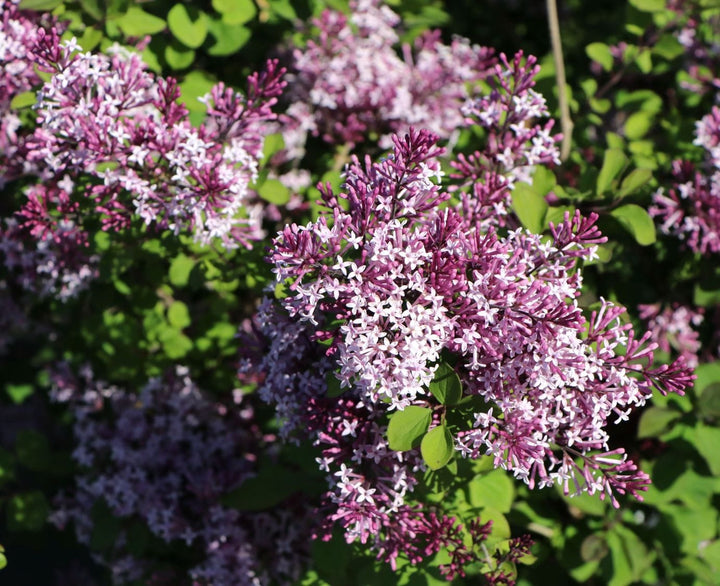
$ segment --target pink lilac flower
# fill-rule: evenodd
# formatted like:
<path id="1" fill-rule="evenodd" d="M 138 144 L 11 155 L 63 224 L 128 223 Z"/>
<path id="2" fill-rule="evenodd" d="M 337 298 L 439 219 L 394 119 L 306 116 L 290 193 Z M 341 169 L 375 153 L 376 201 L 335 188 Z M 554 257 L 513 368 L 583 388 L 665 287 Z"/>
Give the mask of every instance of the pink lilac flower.
<path id="1" fill-rule="evenodd" d="M 153 379 L 137 393 L 96 381 L 88 370 L 77 380 L 63 366 L 54 373 L 53 399 L 69 404 L 75 418 L 74 431 L 76 446 L 72 456 L 79 467 L 74 491 L 59 498 L 52 520 L 60 528 L 72 521 L 80 543 L 89 544 L 96 521 L 92 511 L 104 506 L 119 522 L 119 533 L 112 548 L 96 558 L 111 569 L 116 584 L 150 579 L 157 570 L 150 558 L 128 554 L 130 536 L 127 532 L 132 520 L 141 520 L 156 538 L 167 543 L 184 544 L 193 550 L 194 565 L 174 573 L 174 583 L 221 586 L 260 585 L 274 583 L 289 584 L 298 579 L 308 557 L 307 540 L 311 522 L 305 504 L 288 502 L 270 510 L 248 514 L 222 505 L 222 497 L 256 474 L 258 455 L 270 452 L 250 406 L 234 410 L 202 393 L 181 366 L 163 378 Z"/>
<path id="2" fill-rule="evenodd" d="M 398 453 L 388 448 L 385 429 L 388 414 L 412 405 L 443 409 L 427 390 L 440 361 L 448 358 L 462 380 L 465 394 L 477 400 L 473 427 L 454 430 L 457 455 L 473 458 L 491 454 L 495 463 L 533 487 L 560 484 L 566 493 L 599 493 L 617 505 L 615 493 L 638 495 L 650 481 L 621 450 L 609 450 L 607 425 L 626 419 L 631 409 L 643 405 L 654 390 L 681 392 L 693 378 L 681 359 L 671 366 L 651 367 L 654 347 L 649 333 L 637 338 L 621 317 L 626 310 L 604 300 L 587 320 L 578 303 L 582 282 L 579 261 L 594 258 L 597 245 L 605 241 L 595 225 L 596 215 L 585 219 L 578 213 L 551 227 L 550 240 L 518 229 L 501 236 L 494 228 L 463 218 L 464 204 L 446 205 L 451 196 L 440 184 L 438 137 L 426 130 L 393 138 L 393 153 L 377 162 L 354 158 L 345 173 L 342 192 L 320 189 L 327 212 L 312 224 L 287 226 L 275 239 L 270 254 L 278 284 L 287 291 L 276 300 L 263 303 L 257 322 L 270 347 L 258 367 L 267 376 L 259 389 L 260 397 L 276 406 L 286 437 L 308 437 L 324 450 L 318 465 L 328 472 L 335 512 L 327 518 L 345 527 L 347 540 L 373 541 L 381 556 L 392 562 L 387 545 L 396 516 L 409 514 L 410 494 L 424 465 L 417 449 Z M 403 516 L 409 534 L 418 528 Z"/>
<path id="3" fill-rule="evenodd" d="M 98 257 L 88 254 L 88 233 L 76 224 L 78 205 L 70 201 L 70 193 L 52 184 L 31 186 L 26 190 L 27 202 L 23 210 L 14 217 L 4 219 L 4 225 L 0 225 L 0 250 L 4 264 L 15 282 L 25 290 L 43 298 L 54 298 L 65 301 L 76 296 L 94 280 L 98 273 Z"/>
<path id="4" fill-rule="evenodd" d="M 672 164 L 672 186 L 668 189 L 661 188 L 653 195 L 653 203 L 648 212 L 658 220 L 662 232 L 676 237 L 683 241 L 691 250 L 704 254 L 720 252 L 720 146 L 720 108 L 714 106 L 709 114 L 696 123 L 696 137 L 694 143 L 705 150 L 703 165 L 699 167 L 689 161 L 676 160 Z"/>
<path id="5" fill-rule="evenodd" d="M 680 87 L 695 94 L 715 93 L 720 86 L 720 72 L 718 58 L 720 58 L 720 44 L 717 40 L 718 16 L 709 14 L 703 8 L 701 4 L 686 0 L 669 0 L 667 8 L 673 11 L 676 16 L 675 21 L 668 25 L 678 41 L 685 49 L 683 56 L 685 62 L 683 70 L 689 74 L 679 82 Z"/>
<path id="6" fill-rule="evenodd" d="M 531 182 L 534 169 L 539 165 L 556 165 L 560 163 L 560 152 L 556 145 L 561 138 L 559 134 L 551 135 L 554 121 L 540 122 L 549 115 L 544 97 L 533 89 L 539 68 L 535 57 L 529 55 L 526 60 L 522 52 L 518 52 L 511 61 L 503 53 L 495 66 L 492 75 L 486 79 L 491 91 L 468 101 L 463 108 L 467 124 L 483 128 L 486 134 L 484 148 L 467 156 L 460 152 L 450 163 L 454 169 L 452 177 L 460 182 L 449 189 L 459 192 L 463 211 L 462 218 L 470 225 L 481 225 L 484 229 L 493 226 L 518 225 L 511 211 L 511 193 L 516 182 Z"/>
<path id="7" fill-rule="evenodd" d="M 448 45 L 441 43 L 439 31 L 429 31 L 420 36 L 412 47 L 406 44 L 399 46 L 399 16 L 379 0 L 358 0 L 351 2 L 351 16 L 327 9 L 313 24 L 316 29 L 305 46 L 294 49 L 288 117 L 296 122 L 290 126 L 297 136 L 285 143 L 302 140 L 302 132 L 309 132 L 331 143 L 358 143 L 375 136 L 383 147 L 391 146 L 390 135 L 394 132 L 405 132 L 409 126 L 426 127 L 445 139 L 450 137 L 462 123 L 463 117 L 460 108 L 470 95 L 468 86 L 486 77 L 494 61 L 492 49 L 471 45 L 466 39 L 456 38 Z"/>
<path id="8" fill-rule="evenodd" d="M 0 169 L 4 182 L 31 174 L 45 183 L 69 177 L 102 219 L 104 229 L 125 228 L 133 217 L 176 233 L 190 229 L 203 244 L 217 238 L 230 247 L 263 237 L 259 217 L 248 209 L 255 203 L 250 185 L 257 177 L 263 142 L 263 125 L 276 117 L 271 110 L 284 86 L 282 70 L 275 61 L 269 61 L 265 72 L 248 77 L 248 91 L 244 96 L 218 83 L 205 98 L 207 116 L 199 127 L 191 126 L 186 108 L 178 103 L 180 92 L 174 79 L 153 76 L 136 53 L 115 45 L 107 54 L 82 53 L 74 39 L 61 42 L 55 29 L 34 28 L 21 56 L 7 56 L 25 64 L 30 71 L 40 70 L 51 77 L 40 88 L 35 106 L 36 126 L 15 154 L 4 159 Z M 6 17 L 8 31 L 25 24 L 16 13 Z M 38 81 L 29 77 L 24 86 Z"/>
<path id="9" fill-rule="evenodd" d="M 652 340 L 657 343 L 660 350 L 667 353 L 674 351 L 684 357 L 688 366 L 695 368 L 698 364 L 698 354 L 701 348 L 697 327 L 702 324 L 704 317 L 702 307 L 696 310 L 676 303 L 671 306 L 662 308 L 659 304 L 647 304 L 638 306 L 639 316 L 645 323 L 652 336 Z"/>
<path id="10" fill-rule="evenodd" d="M 38 86 L 41 80 L 34 67 L 33 50 L 39 39 L 40 21 L 47 18 L 35 12 L 23 11 L 18 8 L 19 0 L 0 0 L 0 170 L 4 167 L 4 161 L 15 158 L 22 143 L 22 136 L 20 132 L 21 122 L 17 111 L 11 108 L 12 100 L 17 96 Z M 5 179 L 0 172 L 0 189 L 4 185 Z"/>

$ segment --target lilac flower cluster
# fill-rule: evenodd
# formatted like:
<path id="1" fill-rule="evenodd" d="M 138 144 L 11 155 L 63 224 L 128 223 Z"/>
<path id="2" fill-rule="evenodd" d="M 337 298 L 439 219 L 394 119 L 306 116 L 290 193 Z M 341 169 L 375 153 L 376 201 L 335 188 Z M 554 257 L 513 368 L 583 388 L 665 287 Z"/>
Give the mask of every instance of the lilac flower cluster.
<path id="1" fill-rule="evenodd" d="M 439 31 L 429 31 L 420 36 L 413 47 L 403 44 L 398 55 L 399 36 L 397 30 L 401 18 L 379 0 L 353 0 L 349 17 L 340 12 L 328 10 L 312 23 L 318 30 L 307 42 L 307 46 L 294 49 L 290 97 L 292 104 L 287 113 L 294 122 L 294 133 L 310 132 L 331 143 L 357 143 L 375 135 L 383 147 L 391 146 L 390 133 L 405 132 L 410 125 L 427 128 L 446 139 L 461 126 L 463 118 L 460 108 L 470 95 L 467 86 L 485 78 L 494 63 L 493 50 L 472 45 L 465 39 L 456 38 L 448 45 L 442 44 Z"/>
<path id="2" fill-rule="evenodd" d="M 0 160 L 14 157 L 18 147 L 18 131 L 21 125 L 18 115 L 11 107 L 12 99 L 40 84 L 40 78 L 33 66 L 32 52 L 39 35 L 38 17 L 36 13 L 24 12 L 18 9 L 19 0 L 1 0 L 0 5 L 0 152 Z M 4 186 L 4 180 L 0 175 L 0 187 Z"/>
<path id="3" fill-rule="evenodd" d="M 324 451 L 319 465 L 331 475 L 331 500 L 337 511 L 328 518 L 346 527 L 348 540 L 373 538 L 376 550 L 391 560 L 400 550 L 389 527 L 398 523 L 408 538 L 421 530 L 407 519 L 408 496 L 417 481 L 412 477 L 424 467 L 418 449 L 397 453 L 388 448 L 385 426 L 388 413 L 414 405 L 434 408 L 434 426 L 444 419 L 444 411 L 427 389 L 441 360 L 447 357 L 464 384 L 464 394 L 479 402 L 467 428 L 456 430 L 455 450 L 469 459 L 491 453 L 495 463 L 533 487 L 560 484 L 566 493 L 599 493 L 617 505 L 615 493 L 638 494 L 650 481 L 621 450 L 609 450 L 607 424 L 625 419 L 633 408 L 644 404 L 654 388 L 681 393 L 693 378 L 681 359 L 670 367 L 651 368 L 654 347 L 649 332 L 638 339 L 621 317 L 625 310 L 604 300 L 587 322 L 577 301 L 582 284 L 579 261 L 594 258 L 597 245 L 605 240 L 594 224 L 596 217 L 569 216 L 551 231 L 551 240 L 518 229 L 505 235 L 463 218 L 463 204 L 447 205 L 451 195 L 440 187 L 437 135 L 412 129 L 404 138 L 394 137 L 394 152 L 378 162 L 354 160 L 346 171 L 343 192 L 322 191 L 327 213 L 307 226 L 288 225 L 276 238 L 270 253 L 277 279 L 288 291 L 275 304 L 267 300 L 260 310 L 259 325 L 270 346 L 259 368 L 267 374 L 259 394 L 277 407 L 286 434 L 307 433 Z"/>
<path id="4" fill-rule="evenodd" d="M 716 92 L 720 85 L 720 44 L 717 40 L 717 32 L 720 21 L 718 15 L 709 14 L 702 3 L 685 0 L 668 0 L 667 7 L 675 13 L 675 19 L 670 25 L 678 42 L 685 48 L 684 56 L 685 62 L 684 70 L 688 75 L 680 80 L 681 87 L 695 94 L 705 94 L 709 92 Z"/>
<path id="5" fill-rule="evenodd" d="M 509 220 L 511 190 L 516 181 L 530 182 L 536 165 L 560 165 L 560 152 L 556 145 L 561 139 L 561 134 L 551 135 L 554 120 L 541 123 L 549 114 L 544 97 L 533 89 L 540 68 L 534 55 L 524 58 L 523 52 L 518 52 L 510 62 L 503 53 L 487 80 L 491 92 L 470 100 L 464 105 L 465 123 L 482 128 L 487 132 L 484 149 L 467 156 L 461 153 L 450 163 L 455 169 L 453 177 L 460 180 L 463 216 L 467 222 L 502 226 Z"/>
<path id="6" fill-rule="evenodd" d="M 227 586 L 290 583 L 298 578 L 308 555 L 309 518 L 305 505 L 289 503 L 267 512 L 245 513 L 223 506 L 222 497 L 256 474 L 258 456 L 272 438 L 264 435 L 255 422 L 253 409 L 249 405 L 227 406 L 203 395 L 180 366 L 162 379 L 154 379 L 136 393 L 92 380 L 92 373 L 85 372 L 80 382 L 68 374 L 66 367 L 55 370 L 53 399 L 69 404 L 75 418 L 74 433 L 77 444 L 72 456 L 80 468 L 74 492 L 61 498 L 52 519 L 60 528 L 72 521 L 80 543 L 89 544 L 97 521 L 91 514 L 103 502 L 114 516 L 124 520 L 111 548 L 97 558 L 113 571 L 115 583 L 144 579 L 152 583 L 160 571 L 148 560 L 127 555 L 130 522 L 140 519 L 155 537 L 169 544 L 184 544 L 195 552 L 192 558 L 204 560 L 187 570 L 187 577 L 179 571 L 172 582 L 199 585 Z"/>
<path id="7" fill-rule="evenodd" d="M 672 166 L 672 186 L 667 191 L 662 187 L 653 195 L 653 203 L 648 212 L 659 221 L 661 232 L 675 236 L 684 242 L 691 250 L 704 254 L 720 252 L 720 108 L 714 106 L 709 114 L 696 123 L 696 137 L 694 143 L 705 150 L 703 165 L 699 168 L 690 161 L 676 160 Z"/>
<path id="8" fill-rule="evenodd" d="M 698 365 L 698 354 L 701 348 L 697 327 L 701 325 L 704 319 L 704 313 L 702 308 L 695 309 L 675 303 L 671 306 L 662 308 L 659 304 L 648 304 L 638 306 L 639 316 L 645 323 L 652 336 L 652 340 L 657 343 L 660 350 L 668 353 L 674 350 L 682 356 L 689 367 L 694 368 Z"/>

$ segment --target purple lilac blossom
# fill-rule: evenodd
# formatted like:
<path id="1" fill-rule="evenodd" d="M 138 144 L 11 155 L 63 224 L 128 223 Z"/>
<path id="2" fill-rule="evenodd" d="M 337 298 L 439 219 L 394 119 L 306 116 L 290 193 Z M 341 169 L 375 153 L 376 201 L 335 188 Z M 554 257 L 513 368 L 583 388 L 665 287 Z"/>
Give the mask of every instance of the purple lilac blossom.
<path id="1" fill-rule="evenodd" d="M 18 10 L 18 1 L 0 0 L 0 170 L 4 167 L 4 161 L 15 158 L 22 141 L 22 136 L 19 132 L 21 123 L 18 112 L 11 108 L 12 101 L 15 97 L 36 87 L 42 82 L 34 67 L 33 50 L 39 39 L 40 30 L 38 13 Z M 0 189 L 4 186 L 6 180 L 0 172 Z"/>
<path id="2" fill-rule="evenodd" d="M 411 520 L 409 496 L 424 465 L 417 449 L 396 453 L 388 448 L 385 430 L 388 414 L 412 405 L 440 408 L 427 389 L 443 356 L 450 356 L 467 394 L 482 403 L 469 428 L 455 431 L 457 455 L 470 458 L 493 455 L 495 466 L 505 468 L 532 487 L 560 484 L 566 494 L 598 493 L 618 507 L 616 493 L 638 496 L 650 482 L 621 449 L 609 450 L 607 424 L 627 419 L 630 410 L 644 404 L 654 390 L 682 392 L 693 378 L 681 359 L 669 366 L 651 367 L 654 347 L 649 332 L 638 339 L 621 317 L 625 309 L 603 300 L 587 321 L 578 303 L 582 282 L 579 261 L 594 259 L 597 245 L 605 241 L 591 217 L 569 216 L 552 228 L 549 240 L 519 229 L 501 236 L 495 229 L 463 217 L 469 198 L 455 205 L 441 184 L 438 137 L 427 131 L 412 131 L 404 137 L 394 137 L 393 153 L 377 162 L 354 159 L 345 172 L 343 192 L 321 189 L 326 211 L 314 224 L 287 226 L 275 239 L 270 254 L 278 284 L 287 290 L 276 302 L 265 300 L 257 322 L 270 347 L 259 365 L 267 377 L 258 390 L 262 398 L 276 406 L 284 437 L 308 437 L 324 449 L 319 464 L 328 474 L 333 512 L 327 518 L 345 527 L 347 540 L 371 540 L 379 555 L 392 562 L 400 551 L 416 562 L 416 557 L 395 544 L 393 524 L 399 519 L 409 538 L 420 530 Z"/>
<path id="3" fill-rule="evenodd" d="M 379 0 L 359 0 L 351 2 L 351 16 L 329 9 L 312 22 L 317 30 L 308 40 L 306 46 L 294 49 L 291 78 L 289 117 L 286 144 L 302 142 L 302 134 L 309 132 L 331 143 L 358 143 L 374 136 L 384 148 L 391 146 L 391 133 L 404 132 L 411 126 L 428 128 L 443 138 L 449 138 L 462 124 L 463 117 L 460 108 L 470 95 L 468 87 L 485 78 L 494 63 L 493 50 L 471 44 L 466 39 L 454 38 L 449 45 L 442 44 L 439 31 L 427 31 L 416 40 L 413 47 L 407 44 L 398 47 L 400 17 Z"/>
<path id="4" fill-rule="evenodd" d="M 672 235 L 681 240 L 692 250 L 704 254 L 720 253 L 720 109 L 716 106 L 696 124 L 696 128 L 694 144 L 703 148 L 705 152 L 703 164 L 698 168 L 693 162 L 680 160 L 674 161 L 672 167 L 672 186 L 668 189 L 661 188 L 653 195 L 653 204 L 649 210 L 650 215 L 657 219 L 662 233 Z"/>
<path id="5" fill-rule="evenodd" d="M 486 81 L 491 91 L 467 101 L 463 108 L 465 124 L 482 128 L 486 133 L 484 149 L 466 156 L 461 153 L 450 163 L 455 170 L 451 176 L 459 181 L 459 185 L 451 186 L 451 190 L 461 189 L 460 193 L 463 209 L 462 218 L 469 224 L 480 224 L 484 227 L 514 225 L 510 208 L 512 188 L 516 182 L 530 182 L 536 165 L 560 165 L 560 152 L 556 145 L 562 138 L 560 134 L 551 135 L 554 120 L 542 121 L 550 115 L 544 97 L 533 89 L 540 68 L 534 55 L 525 58 L 521 51 L 510 60 L 503 54 Z"/>
<path id="6" fill-rule="evenodd" d="M 639 316 L 645 323 L 647 328 L 652 334 L 652 339 L 661 351 L 669 353 L 673 350 L 684 356 L 685 360 L 689 367 L 694 368 L 698 365 L 698 356 L 701 346 L 697 329 L 704 321 L 703 308 L 694 309 L 676 303 L 671 306 L 662 308 L 660 304 L 647 304 L 638 306 Z"/>
<path id="7" fill-rule="evenodd" d="M 289 502 L 270 510 L 253 513 L 240 512 L 222 504 L 222 497 L 256 474 L 258 455 L 267 452 L 273 437 L 264 435 L 256 424 L 252 406 L 227 406 L 201 393 L 181 366 L 163 378 L 153 379 L 137 393 L 95 381 L 87 369 L 78 380 L 63 366 L 54 372 L 53 399 L 69 405 L 75 417 L 73 458 L 79 467 L 75 490 L 58 498 L 52 522 L 62 528 L 72 521 L 80 543 L 90 543 L 97 519 L 92 514 L 101 504 L 122 521 L 114 547 L 95 558 L 110 568 L 116 585 L 143 578 L 152 585 L 162 573 L 149 559 L 128 554 L 129 529 L 134 521 L 141 520 L 155 537 L 169 544 L 184 544 L 194 552 L 190 559 L 201 560 L 185 571 L 176 570 L 171 583 L 222 586 L 258 586 L 271 583 L 290 584 L 298 579 L 309 555 L 307 540 L 311 528 L 307 505 Z"/>

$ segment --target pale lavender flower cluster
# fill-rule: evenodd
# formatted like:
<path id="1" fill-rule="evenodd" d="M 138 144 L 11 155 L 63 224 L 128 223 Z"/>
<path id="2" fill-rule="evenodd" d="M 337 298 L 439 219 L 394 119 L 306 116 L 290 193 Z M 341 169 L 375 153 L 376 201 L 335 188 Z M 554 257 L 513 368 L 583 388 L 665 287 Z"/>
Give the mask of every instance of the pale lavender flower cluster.
<path id="1" fill-rule="evenodd" d="M 391 146 L 390 135 L 394 132 L 405 132 L 410 125 L 427 128 L 444 138 L 450 137 L 462 124 L 461 106 L 470 95 L 468 86 L 486 77 L 494 63 L 493 50 L 469 44 L 466 39 L 456 38 L 448 45 L 442 43 L 438 32 L 430 31 L 417 38 L 414 48 L 403 44 L 398 55 L 399 35 L 397 29 L 401 18 L 379 0 L 356 0 L 351 3 L 351 16 L 327 9 L 313 24 L 318 30 L 307 42 L 307 46 L 295 49 L 292 68 L 289 117 L 295 121 L 293 133 L 310 132 L 331 143 L 358 143 L 373 137 L 384 147 Z"/>
<path id="2" fill-rule="evenodd" d="M 657 218 L 663 233 L 672 235 L 685 242 L 690 249 L 701 254 L 716 253 L 720 252 L 720 108 L 714 106 L 711 112 L 696 123 L 696 137 L 693 143 L 705 149 L 704 163 L 700 169 L 690 161 L 677 160 L 673 162 L 672 169 L 673 186 L 667 190 L 661 188 L 653 195 L 653 204 L 649 210 L 650 215 Z"/>
<path id="3" fill-rule="evenodd" d="M 702 308 L 695 309 L 675 303 L 671 306 L 663 307 L 658 304 L 646 304 L 638 306 L 639 316 L 645 323 L 652 336 L 652 340 L 658 344 L 658 348 L 664 352 L 675 351 L 684 358 L 689 367 L 694 368 L 698 365 L 698 356 L 701 346 L 697 329 L 704 321 L 704 313 Z"/>
<path id="4" fill-rule="evenodd" d="M 83 179 L 79 187 L 101 217 L 105 228 L 124 228 L 133 216 L 176 232 L 191 230 L 198 241 L 205 243 L 218 237 L 228 246 L 262 237 L 259 218 L 244 208 L 254 198 L 249 186 L 256 178 L 263 144 L 262 122 L 275 117 L 270 109 L 282 89 L 282 70 L 272 60 L 263 74 L 250 76 L 247 97 L 217 84 L 206 98 L 207 117 L 198 128 L 191 126 L 186 109 L 176 101 L 181 95 L 174 79 L 157 78 L 149 72 L 137 54 L 116 46 L 107 54 L 82 53 L 74 41 L 60 42 L 54 31 L 41 36 L 35 55 L 36 66 L 53 75 L 40 89 L 36 105 L 37 127 L 27 141 L 28 151 L 25 159 L 10 166 L 6 174 L 33 174 L 45 181 L 61 178 Z"/>
<path id="5" fill-rule="evenodd" d="M 507 469 L 531 486 L 562 485 L 566 493 L 599 493 L 617 505 L 615 493 L 638 494 L 650 481 L 621 450 L 609 450 L 607 424 L 626 419 L 631 409 L 644 404 L 654 388 L 681 393 L 693 378 L 681 359 L 670 367 L 651 368 L 653 349 L 649 333 L 636 340 L 630 325 L 620 321 L 625 309 L 604 301 L 587 322 L 577 301 L 582 283 L 578 261 L 594 258 L 597 245 L 605 240 L 594 224 L 596 218 L 569 217 L 551 229 L 551 240 L 518 229 L 504 236 L 462 217 L 463 206 L 446 206 L 450 194 L 441 188 L 436 135 L 412 130 L 404 138 L 394 137 L 394 152 L 378 162 L 354 160 L 346 171 L 343 192 L 321 191 L 328 212 L 307 226 L 288 225 L 276 238 L 270 253 L 277 279 L 288 291 L 275 303 L 265 302 L 258 321 L 270 347 L 260 367 L 268 375 L 260 390 L 261 397 L 277 405 L 287 430 L 311 430 L 310 436 L 325 449 L 319 465 L 331 474 L 331 496 L 337 512 L 328 516 L 346 528 L 348 540 L 374 538 L 376 548 L 384 556 L 396 521 L 409 536 L 419 530 L 404 517 L 414 474 L 424 466 L 417 450 L 395 453 L 388 448 L 384 426 L 388 413 L 414 405 L 432 407 L 439 415 L 444 409 L 427 390 L 441 359 L 448 359 L 463 382 L 464 394 L 476 400 L 472 426 L 456 430 L 455 447 L 460 455 L 472 458 L 491 453 L 497 466 Z"/>
<path id="6" fill-rule="evenodd" d="M 186 544 L 197 564 L 174 573 L 174 583 L 221 586 L 256 585 L 274 583 L 291 583 L 298 578 L 309 554 L 307 544 L 310 528 L 306 505 L 289 503 L 266 512 L 244 513 L 222 505 L 222 497 L 256 474 L 258 457 L 272 437 L 264 436 L 254 420 L 254 411 L 249 405 L 227 406 L 203 394 L 189 378 L 186 369 L 179 367 L 163 378 L 154 379 L 136 393 L 93 380 L 88 371 L 79 382 L 64 367 L 55 370 L 53 399 L 68 403 L 75 417 L 74 433 L 77 444 L 72 456 L 80 468 L 74 493 L 62 496 L 51 520 L 60 528 L 72 521 L 80 543 L 89 544 L 99 521 L 92 513 L 102 504 L 120 521 L 112 547 L 98 556 L 98 561 L 109 566 L 117 584 L 140 579 L 153 583 L 160 570 L 147 559 L 127 553 L 132 537 L 130 526 L 139 520 L 146 524 L 153 536 L 169 544 Z"/>

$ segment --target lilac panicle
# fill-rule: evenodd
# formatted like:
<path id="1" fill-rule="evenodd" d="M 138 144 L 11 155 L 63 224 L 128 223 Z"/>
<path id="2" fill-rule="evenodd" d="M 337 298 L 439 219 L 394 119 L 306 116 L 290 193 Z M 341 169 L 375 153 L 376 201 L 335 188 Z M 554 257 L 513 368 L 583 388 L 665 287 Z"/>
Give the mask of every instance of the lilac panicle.
<path id="1" fill-rule="evenodd" d="M 327 210 L 314 224 L 288 226 L 276 236 L 269 254 L 278 283 L 286 290 L 274 301 L 264 301 L 257 323 L 269 346 L 259 368 L 267 376 L 259 389 L 260 396 L 277 407 L 284 437 L 309 437 L 324 450 L 318 464 L 329 473 L 331 510 L 327 518 L 345 528 L 348 540 L 372 541 L 382 557 L 392 561 L 402 551 L 391 545 L 393 520 L 404 519 L 408 534 L 419 530 L 407 520 L 410 494 L 424 465 L 417 449 L 397 453 L 388 448 L 385 429 L 388 413 L 414 405 L 442 409 L 427 389 L 441 360 L 449 355 L 466 393 L 486 406 L 475 413 L 473 425 L 455 432 L 455 449 L 464 457 L 494 456 L 494 465 L 508 470 L 532 487 L 560 484 L 567 493 L 597 493 L 617 504 L 616 493 L 638 496 L 650 481 L 621 450 L 609 450 L 608 425 L 626 419 L 631 410 L 644 404 L 654 390 L 681 392 L 693 379 L 682 358 L 672 366 L 652 367 L 655 345 L 646 334 L 638 338 L 622 317 L 626 310 L 603 299 L 588 320 L 578 303 L 582 285 L 581 261 L 595 259 L 597 246 L 605 240 L 596 226 L 597 215 L 566 214 L 547 239 L 520 229 L 502 234 L 484 220 L 470 221 L 463 216 L 467 202 L 454 203 L 443 185 L 436 134 L 411 129 L 404 137 L 394 136 L 392 153 L 376 162 L 354 158 L 345 171 L 343 190 L 320 189 Z"/>
<path id="2" fill-rule="evenodd" d="M 294 48 L 292 67 L 291 105 L 288 113 L 292 126 L 320 136 L 329 143 L 358 143 L 366 140 L 368 136 L 378 135 L 381 146 L 389 147 L 392 132 L 405 132 L 410 125 L 427 128 L 447 139 L 462 123 L 461 107 L 469 95 L 467 86 L 485 78 L 494 62 L 493 50 L 472 45 L 465 39 L 455 37 L 449 45 L 441 43 L 439 31 L 429 31 L 420 36 L 412 47 L 407 44 L 399 47 L 398 27 L 401 18 L 379 0 L 355 0 L 350 3 L 351 16 L 329 9 L 313 22 L 316 31 L 308 40 L 306 46 Z"/>
<path id="3" fill-rule="evenodd" d="M 559 165 L 560 154 L 557 144 L 561 138 L 561 134 L 551 134 L 555 123 L 552 119 L 541 122 L 549 113 L 544 97 L 533 89 L 540 68 L 535 57 L 518 52 L 510 61 L 504 53 L 486 79 L 491 91 L 468 99 L 462 110 L 466 118 L 464 123 L 485 129 L 485 148 L 466 156 L 460 152 L 451 163 L 455 170 L 452 177 L 459 180 L 460 185 L 451 186 L 454 191 L 461 187 L 460 196 L 463 206 L 463 218 L 470 224 L 481 223 L 485 226 L 504 226 L 508 221 L 513 225 L 510 215 L 511 192 L 515 182 L 531 182 L 535 167 L 539 165 Z"/>
<path id="4" fill-rule="evenodd" d="M 271 109 L 284 87 L 283 70 L 275 61 L 268 61 L 264 73 L 250 75 L 245 96 L 218 83 L 205 98 L 207 116 L 197 128 L 190 124 L 187 109 L 178 102 L 180 91 L 175 79 L 158 77 L 148 71 L 137 54 L 116 45 L 105 54 L 83 53 L 74 39 L 61 42 L 56 29 L 35 28 L 33 45 L 26 45 L 22 56 L 30 71 L 41 71 L 50 78 L 40 86 L 35 106 L 36 126 L 25 134 L 15 150 L 0 159 L 0 176 L 6 181 L 34 175 L 43 183 L 75 182 L 76 191 L 102 220 L 104 229 L 124 229 L 134 217 L 172 232 L 191 231 L 202 244 L 218 238 L 227 246 L 246 245 L 262 237 L 260 210 L 250 185 L 257 179 L 266 123 L 276 118 Z M 32 78 L 24 86 L 38 87 L 38 79 Z"/>
<path id="5" fill-rule="evenodd" d="M 250 405 L 224 405 L 201 392 L 188 376 L 186 369 L 179 367 L 162 378 L 153 379 L 136 393 L 95 380 L 87 370 L 80 379 L 73 377 L 64 365 L 53 373 L 53 399 L 68 404 L 76 420 L 73 428 L 76 444 L 72 456 L 79 468 L 75 490 L 59 498 L 51 520 L 61 528 L 72 521 L 80 543 L 89 544 L 95 520 L 91 513 L 102 503 L 119 520 L 122 528 L 113 547 L 96 556 L 98 561 L 111 569 L 116 585 L 138 580 L 151 584 L 158 570 L 150 559 L 128 555 L 128 522 L 139 519 L 157 539 L 167 543 L 182 544 L 194 550 L 195 566 L 175 570 L 171 582 L 204 586 L 258 586 L 264 584 L 292 584 L 299 578 L 308 558 L 307 540 L 311 518 L 305 505 L 288 502 L 271 510 L 249 513 L 224 506 L 222 497 L 256 475 L 259 456 L 270 456 L 273 437 L 262 434 Z"/>
<path id="6" fill-rule="evenodd" d="M 696 123 L 696 137 L 694 143 L 704 149 L 704 160 L 700 169 L 693 162 L 677 160 L 672 163 L 672 186 L 667 191 L 661 187 L 653 196 L 653 204 L 649 210 L 650 215 L 658 219 L 660 229 L 663 233 L 672 235 L 683 241 L 691 250 L 704 254 L 714 254 L 720 252 L 720 108 L 713 106 L 712 111 Z"/>

